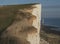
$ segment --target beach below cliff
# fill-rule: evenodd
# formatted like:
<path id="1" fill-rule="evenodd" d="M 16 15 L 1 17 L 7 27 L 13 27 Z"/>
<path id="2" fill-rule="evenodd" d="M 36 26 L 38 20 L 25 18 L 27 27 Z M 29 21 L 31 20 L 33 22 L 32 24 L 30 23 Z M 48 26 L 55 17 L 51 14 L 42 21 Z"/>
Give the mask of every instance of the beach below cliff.
<path id="1" fill-rule="evenodd" d="M 41 25 L 40 36 L 42 39 L 46 41 L 50 44 L 60 44 L 60 31 L 56 31 L 60 28 L 58 27 L 51 26 Z"/>

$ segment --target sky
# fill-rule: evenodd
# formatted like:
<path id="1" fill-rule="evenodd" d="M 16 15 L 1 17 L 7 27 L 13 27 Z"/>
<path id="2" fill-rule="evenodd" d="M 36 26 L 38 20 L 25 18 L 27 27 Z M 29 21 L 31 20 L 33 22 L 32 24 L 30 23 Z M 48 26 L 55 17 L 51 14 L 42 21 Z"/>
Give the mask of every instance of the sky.
<path id="1" fill-rule="evenodd" d="M 9 5 L 16 4 L 20 4 L 33 3 L 41 3 L 42 7 L 41 11 L 42 9 L 42 17 L 49 18 L 60 18 L 60 0 L 0 0 L 0 5 Z"/>
<path id="2" fill-rule="evenodd" d="M 45 6 L 57 5 L 60 5 L 60 0 L 40 0 L 40 4 L 41 3 Z"/>
<path id="3" fill-rule="evenodd" d="M 45 18 L 60 18 L 60 0 L 40 0 L 40 2 L 42 5 L 42 17 Z"/>
<path id="4" fill-rule="evenodd" d="M 5 5 L 10 4 L 8 5 L 15 4 L 21 4 L 32 3 L 36 3 L 40 1 L 41 0 L 0 0 L 0 5 Z"/>
<path id="5" fill-rule="evenodd" d="M 45 6 L 52 5 L 60 5 L 60 0 L 0 0 L 0 5 L 12 4 L 22 4 L 29 3 L 33 3 L 38 2 Z"/>

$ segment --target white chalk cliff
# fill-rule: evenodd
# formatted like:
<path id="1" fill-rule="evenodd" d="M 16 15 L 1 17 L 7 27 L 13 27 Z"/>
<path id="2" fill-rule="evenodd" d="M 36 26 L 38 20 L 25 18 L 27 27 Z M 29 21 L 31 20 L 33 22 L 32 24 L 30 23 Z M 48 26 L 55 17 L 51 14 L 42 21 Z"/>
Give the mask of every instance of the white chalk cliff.
<path id="1" fill-rule="evenodd" d="M 3 44 L 11 44 L 9 43 L 15 44 L 40 44 L 40 33 L 39 35 L 40 31 L 40 29 L 41 25 L 40 27 L 41 23 L 40 25 L 41 19 L 41 5 L 39 4 L 35 4 L 31 6 L 35 8 L 29 9 L 31 8 L 26 9 L 28 8 L 24 9 L 22 9 L 18 10 L 18 11 L 15 22 L 12 22 L 14 23 L 10 25 L 6 30 L 6 31 L 3 32 L 1 36 L 1 40 L 4 41 L 0 43 Z M 14 43 L 11 42 L 14 41 Z M 31 16 L 31 14 L 32 14 L 32 15 Z M 6 43 L 3 43 L 4 42 Z M 15 43 L 15 42 L 16 42 L 17 43 Z"/>

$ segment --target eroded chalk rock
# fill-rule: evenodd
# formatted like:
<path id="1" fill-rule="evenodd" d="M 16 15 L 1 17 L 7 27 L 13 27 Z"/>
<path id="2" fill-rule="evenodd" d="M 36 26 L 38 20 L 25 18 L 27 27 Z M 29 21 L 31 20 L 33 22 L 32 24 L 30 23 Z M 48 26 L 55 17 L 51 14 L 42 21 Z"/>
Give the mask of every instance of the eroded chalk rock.
<path id="1" fill-rule="evenodd" d="M 18 12 L 21 12 L 16 14 L 16 18 L 14 22 L 2 33 L 0 41 L 1 44 L 30 44 L 30 43 L 27 39 L 28 35 L 30 34 L 37 33 L 37 29 L 36 28 L 32 26 L 33 20 L 36 19 L 36 16 L 35 16 L 28 12 L 20 11 Z M 3 41 L 4 41 L 4 42 L 3 43 Z"/>
<path id="2" fill-rule="evenodd" d="M 29 9 L 25 8 L 26 9 L 20 9 L 16 12 L 16 16 L 14 22 L 1 34 L 0 41 L 1 44 L 36 44 L 40 44 L 40 35 L 39 37 L 40 28 L 41 14 L 41 10 L 40 12 L 41 8 L 40 4 L 36 4 L 36 6 L 34 3 L 33 7 L 35 7 L 30 9 L 29 7 Z M 4 42 L 3 43 L 3 41 L 4 41 Z M 12 41 L 12 42 L 11 43 L 11 41 Z M 8 43 L 6 43 L 6 42 L 7 42 Z"/>

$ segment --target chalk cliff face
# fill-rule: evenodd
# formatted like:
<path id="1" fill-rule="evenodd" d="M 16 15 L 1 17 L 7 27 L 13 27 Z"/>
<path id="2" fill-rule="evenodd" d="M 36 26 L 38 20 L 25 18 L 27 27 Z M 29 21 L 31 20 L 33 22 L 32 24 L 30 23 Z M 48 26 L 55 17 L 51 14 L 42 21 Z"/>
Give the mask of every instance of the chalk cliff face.
<path id="1" fill-rule="evenodd" d="M 30 8 L 20 9 L 16 12 L 16 16 L 14 22 L 1 34 L 0 41 L 1 44 L 40 44 L 40 36 L 39 38 L 40 26 L 41 14 L 41 10 L 40 12 L 41 8 L 40 4 L 35 4 L 31 6 L 34 8 Z"/>
<path id="2" fill-rule="evenodd" d="M 37 32 L 38 33 L 34 34 L 29 35 L 28 41 L 29 40 L 31 44 L 40 44 L 40 34 L 39 36 L 40 31 L 40 27 L 41 15 L 41 5 L 39 4 L 35 4 L 37 5 L 33 5 L 33 7 L 36 7 L 32 9 L 32 13 L 35 17 L 36 15 L 36 19 L 34 20 L 32 25 L 37 28 Z"/>

